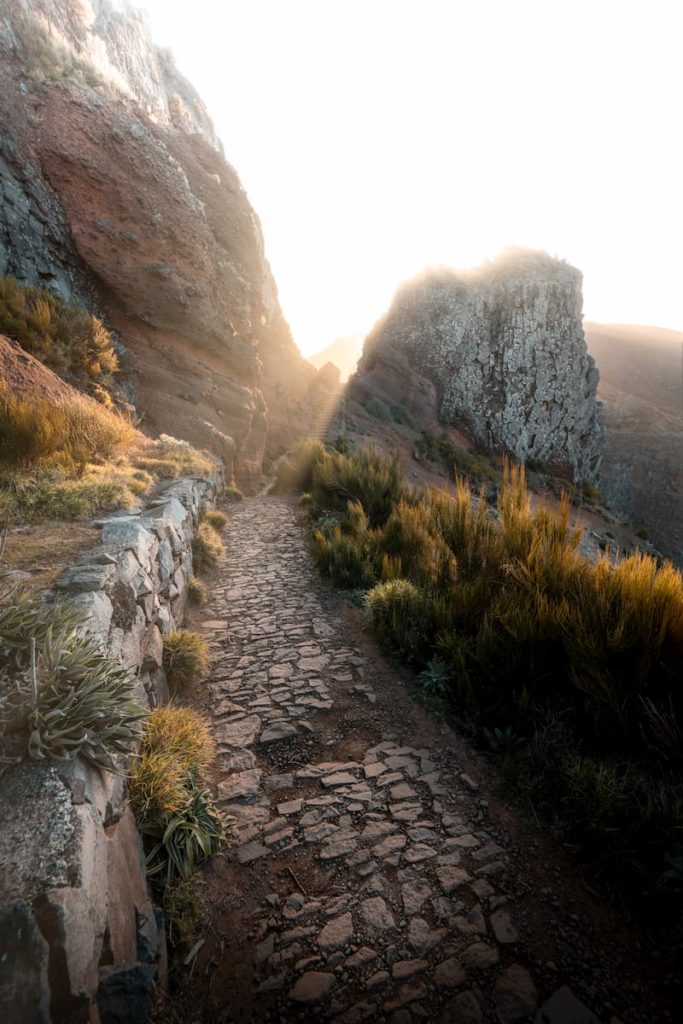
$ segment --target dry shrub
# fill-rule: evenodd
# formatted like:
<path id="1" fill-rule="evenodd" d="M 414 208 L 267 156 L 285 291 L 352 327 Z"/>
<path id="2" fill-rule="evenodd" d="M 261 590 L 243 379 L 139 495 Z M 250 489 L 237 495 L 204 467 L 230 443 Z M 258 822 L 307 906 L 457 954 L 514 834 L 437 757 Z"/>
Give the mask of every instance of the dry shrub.
<path id="1" fill-rule="evenodd" d="M 564 495 L 557 508 L 531 507 L 523 468 L 506 465 L 495 511 L 461 479 L 454 495 L 433 491 L 411 492 L 401 480 L 396 463 L 369 452 L 348 457 L 328 452 L 313 467 L 308 508 L 314 520 L 314 552 L 319 565 L 340 586 L 370 588 L 365 603 L 381 641 L 425 673 L 438 661 L 438 689 L 449 696 L 458 712 L 490 735 L 512 736 L 515 762 L 539 806 L 562 808 L 569 834 L 591 843 L 598 857 L 611 856 L 611 867 L 626 875 L 630 870 L 619 851 L 628 847 L 634 882 L 645 872 L 652 886 L 673 877 L 665 865 L 679 861 L 671 839 L 683 831 L 683 749 L 683 576 L 673 565 L 640 553 L 612 564 L 606 556 L 593 563 L 579 553 L 580 530 L 571 526 L 569 498 Z M 529 781 L 530 765 L 538 765 L 547 722 L 561 722 L 565 735 L 555 771 L 536 771 L 534 786 Z"/>
<path id="2" fill-rule="evenodd" d="M 108 379 L 119 368 L 112 342 L 111 336 L 100 320 L 79 307 L 65 302 L 50 292 L 33 286 L 21 286 L 12 278 L 0 278 L 0 332 L 15 340 L 28 352 L 34 355 L 58 373 L 71 373 L 81 381 L 98 382 Z"/>
<path id="3" fill-rule="evenodd" d="M 195 606 L 203 606 L 206 602 L 208 598 L 207 588 L 203 582 L 195 576 L 190 576 L 187 581 L 188 597 L 191 604 Z"/>
<path id="4" fill-rule="evenodd" d="M 208 646 L 206 640 L 198 634 L 189 630 L 176 630 L 171 632 L 164 638 L 163 651 L 163 665 L 172 688 L 177 689 L 188 685 L 195 680 L 199 680 L 205 677 L 209 667 L 210 661 Z"/>
<path id="5" fill-rule="evenodd" d="M 0 460 L 9 466 L 24 467 L 42 463 L 57 462 L 70 467 L 108 458 L 128 448 L 140 438 L 130 419 L 76 392 L 52 402 L 37 396 L 20 398 L 9 393 L 5 385 L 0 390 Z"/>
<path id="6" fill-rule="evenodd" d="M 215 530 L 207 522 L 200 522 L 192 541 L 193 563 L 196 572 L 202 572 L 215 566 L 223 553 L 224 547 Z"/>
<path id="7" fill-rule="evenodd" d="M 222 512 L 218 510 L 210 510 L 203 513 L 203 521 L 207 523 L 216 533 L 220 534 L 225 528 L 228 522 L 228 517 Z"/>
<path id="8" fill-rule="evenodd" d="M 313 469 L 325 457 L 325 448 L 321 442 L 307 439 L 298 442 L 292 453 L 278 463 L 275 482 L 272 487 L 272 493 L 285 493 L 293 491 L 307 491 L 310 487 Z"/>

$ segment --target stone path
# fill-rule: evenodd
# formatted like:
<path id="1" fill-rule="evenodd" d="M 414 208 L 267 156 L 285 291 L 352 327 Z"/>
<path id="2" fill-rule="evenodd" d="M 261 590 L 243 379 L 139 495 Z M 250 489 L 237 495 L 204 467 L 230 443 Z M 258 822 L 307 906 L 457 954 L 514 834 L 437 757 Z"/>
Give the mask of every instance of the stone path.
<path id="1" fill-rule="evenodd" d="M 515 854 L 488 820 L 489 806 L 441 727 L 412 702 L 405 688 L 360 648 L 358 635 L 339 615 L 338 599 L 319 581 L 294 511 L 284 499 L 249 499 L 237 507 L 225 535 L 229 554 L 201 626 L 210 639 L 215 665 L 209 688 L 219 754 L 218 798 L 231 820 L 234 842 L 209 885 L 209 902 L 215 900 L 212 951 L 204 974 L 211 974 L 212 1020 L 333 1021 L 341 1024 L 372 1020 L 408 1024 L 412 1021 L 513 1024 L 543 1012 L 538 1021 L 589 1024 L 598 1020 L 563 982 L 571 980 L 552 941 L 528 945 L 530 926 L 558 914 L 559 899 L 553 886 L 531 908 Z M 609 1020 L 608 978 L 601 974 L 589 989 L 601 997 L 601 1019 Z M 575 936 L 564 933 L 580 959 L 585 953 L 586 924 L 578 913 Z"/>

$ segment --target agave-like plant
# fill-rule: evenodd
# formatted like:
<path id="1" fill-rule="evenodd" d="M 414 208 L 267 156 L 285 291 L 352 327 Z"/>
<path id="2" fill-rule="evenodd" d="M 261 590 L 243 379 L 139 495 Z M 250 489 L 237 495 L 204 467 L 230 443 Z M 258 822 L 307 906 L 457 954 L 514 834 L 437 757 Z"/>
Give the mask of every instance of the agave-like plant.
<path id="1" fill-rule="evenodd" d="M 149 849 L 146 860 L 148 876 L 155 878 L 166 885 L 178 879 L 187 880 L 194 872 L 200 863 L 219 851 L 225 840 L 225 826 L 223 818 L 213 803 L 209 791 L 192 785 L 188 790 L 187 802 L 182 809 L 171 815 L 138 823 L 141 833 L 155 841 Z"/>
<path id="2" fill-rule="evenodd" d="M 129 671 L 105 657 L 93 639 L 76 633 L 55 634 L 49 629 L 34 669 L 29 671 L 31 685 L 26 694 L 29 705 L 26 717 L 29 734 L 29 754 L 35 758 L 49 756 L 62 760 L 70 760 L 78 755 L 111 771 L 120 771 L 112 755 L 127 752 L 132 742 L 140 736 L 140 721 L 147 716 L 147 711 L 134 700 L 134 679 Z"/>
<path id="3" fill-rule="evenodd" d="M 39 650 L 49 631 L 56 633 L 72 632 L 81 621 L 81 614 L 67 603 L 58 601 L 51 604 L 45 601 L 39 594 L 17 581 L 16 576 L 7 570 L 0 568 L 0 668 L 4 665 L 21 669 L 27 667 L 31 640 L 34 639 Z"/>

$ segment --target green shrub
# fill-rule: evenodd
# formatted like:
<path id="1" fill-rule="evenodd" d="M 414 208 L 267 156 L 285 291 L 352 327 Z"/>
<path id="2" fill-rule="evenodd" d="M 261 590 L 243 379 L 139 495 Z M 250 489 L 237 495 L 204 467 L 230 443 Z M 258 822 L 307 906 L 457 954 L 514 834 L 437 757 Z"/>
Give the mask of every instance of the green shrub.
<path id="1" fill-rule="evenodd" d="M 369 615 L 381 642 L 423 673 L 417 679 L 429 691 L 448 696 L 456 710 L 495 739 L 499 757 L 514 760 L 521 793 L 527 788 L 534 807 L 544 818 L 562 810 L 560 828 L 610 861 L 611 868 L 635 883 L 636 873 L 620 865 L 617 853 L 629 844 L 629 857 L 649 879 L 670 879 L 678 856 L 672 839 L 683 827 L 680 771 L 683 760 L 683 576 L 674 566 L 640 553 L 612 564 L 606 556 L 593 563 L 579 554 L 580 530 L 571 526 L 569 496 L 563 494 L 558 508 L 531 507 L 523 467 L 506 466 L 501 475 L 496 512 L 460 478 L 454 496 L 433 490 L 410 491 L 401 480 L 398 464 L 371 452 L 356 452 L 350 459 L 330 451 L 315 465 L 307 507 L 315 523 L 314 550 L 319 566 L 340 586 L 368 589 L 365 599 Z"/>
<path id="2" fill-rule="evenodd" d="M 216 533 L 220 534 L 225 528 L 228 522 L 228 518 L 224 513 L 219 510 L 210 510 L 203 513 L 203 521 L 207 523 Z"/>
<path id="3" fill-rule="evenodd" d="M 226 500 L 233 502 L 241 502 L 244 498 L 244 494 L 240 489 L 234 486 L 227 486 L 223 492 L 223 495 Z"/>
<path id="4" fill-rule="evenodd" d="M 489 456 L 478 454 L 472 450 L 468 450 L 454 442 L 445 434 L 438 438 L 424 431 L 417 445 L 418 451 L 422 457 L 430 461 L 442 463 L 451 474 L 479 483 L 486 481 L 491 482 L 497 482 L 500 477 L 500 472 Z"/>
<path id="5" fill-rule="evenodd" d="M 359 502 L 368 518 L 371 527 L 383 525 L 391 513 L 393 507 L 406 492 L 402 479 L 398 455 L 388 460 L 373 448 L 356 452 L 349 458 L 334 452 L 326 452 L 314 463 L 310 485 L 311 500 L 317 512 L 330 511 L 345 512 L 349 501 Z"/>
<path id="6" fill-rule="evenodd" d="M 180 880 L 166 886 L 163 895 L 162 905 L 164 914 L 164 923 L 170 948 L 177 957 L 184 957 L 193 947 L 199 935 L 204 914 L 204 908 L 202 896 L 202 885 L 198 875 L 193 875 L 185 880 Z"/>
<path id="7" fill-rule="evenodd" d="M 325 446 L 319 441 L 305 439 L 298 442 L 291 454 L 278 462 L 275 481 L 271 489 L 272 493 L 287 493 L 293 491 L 306 491 L 310 489 L 312 475 L 315 465 L 325 457 Z"/>
<path id="8" fill-rule="evenodd" d="M 383 422 L 392 422 L 393 419 L 390 407 L 385 401 L 377 396 L 372 396 L 365 404 L 365 408 L 368 413 L 375 418 Z"/>
<path id="9" fill-rule="evenodd" d="M 332 448 L 340 454 L 347 456 L 349 455 L 351 450 L 350 443 L 346 435 L 340 433 L 332 443 Z"/>
<path id="10" fill-rule="evenodd" d="M 191 604 L 195 606 L 202 606 L 206 603 L 208 596 L 207 589 L 204 583 L 195 576 L 190 576 L 187 581 L 188 597 Z"/>
<path id="11" fill-rule="evenodd" d="M 188 630 L 176 630 L 171 632 L 164 638 L 163 649 L 163 666 L 166 672 L 170 686 L 175 689 L 185 687 L 195 680 L 199 680 L 205 677 L 209 667 L 210 661 L 208 645 L 205 639 L 196 633 Z"/>
<path id="12" fill-rule="evenodd" d="M 428 662 L 438 635 L 446 624 L 447 612 L 442 601 L 427 594 L 406 579 L 392 579 L 385 583 L 380 583 L 367 593 L 366 602 L 375 630 L 380 638 L 386 645 L 402 654 L 408 662 L 420 666 Z"/>
<path id="13" fill-rule="evenodd" d="M 314 531 L 314 556 L 317 564 L 324 573 L 332 578 L 336 585 L 346 589 L 365 589 L 373 585 L 376 579 L 373 563 L 373 536 L 369 528 L 367 519 L 359 502 L 349 502 L 347 512 L 348 524 L 345 531 L 337 523 Z"/>
<path id="14" fill-rule="evenodd" d="M 224 552 L 224 547 L 216 531 L 205 522 L 200 522 L 192 540 L 193 565 L 196 572 L 203 572 L 215 566 Z"/>
<path id="15" fill-rule="evenodd" d="M 66 303 L 48 291 L 32 286 L 19 286 L 13 278 L 0 278 L 0 333 L 5 334 L 58 373 L 71 373 L 82 381 L 106 381 L 119 368 L 111 337 L 102 322 L 79 307 Z"/>

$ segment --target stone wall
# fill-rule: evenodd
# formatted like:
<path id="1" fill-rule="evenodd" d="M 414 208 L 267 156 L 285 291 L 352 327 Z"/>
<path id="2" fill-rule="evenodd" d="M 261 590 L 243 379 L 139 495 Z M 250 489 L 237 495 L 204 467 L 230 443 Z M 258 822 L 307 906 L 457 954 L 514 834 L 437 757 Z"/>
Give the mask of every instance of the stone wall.
<path id="1" fill-rule="evenodd" d="M 459 427 L 491 449 L 508 452 L 518 461 L 538 460 L 579 480 L 596 480 L 604 443 L 601 407 L 595 396 L 599 377 L 594 360 L 588 355 L 582 324 L 582 275 L 576 268 L 541 253 L 511 250 L 473 272 L 457 273 L 446 269 L 428 272 L 400 287 L 388 312 L 366 340 L 358 372 L 359 382 L 381 384 L 382 378 L 397 377 L 405 392 L 392 398 L 409 407 L 417 373 L 437 386 L 438 415 L 442 422 Z"/>
<path id="2" fill-rule="evenodd" d="M 162 921 L 151 901 L 145 875 L 142 844 L 127 799 L 124 779 L 79 760 L 70 763 L 24 761 L 0 779 L 0 1007 L 14 1024 L 102 1022 L 134 1024 L 146 1018 L 152 983 L 165 980 L 165 941 Z M 184 479 L 165 484 L 152 502 L 137 514 L 115 514 L 101 521 L 101 544 L 86 558 L 61 574 L 54 590 L 84 612 L 89 630 L 107 652 L 137 674 L 139 700 L 150 708 L 169 699 L 162 663 L 163 636 L 181 623 L 187 598 L 187 579 L 192 570 L 191 542 L 202 504 L 212 502 L 223 483 L 218 473 L 212 480 Z"/>

